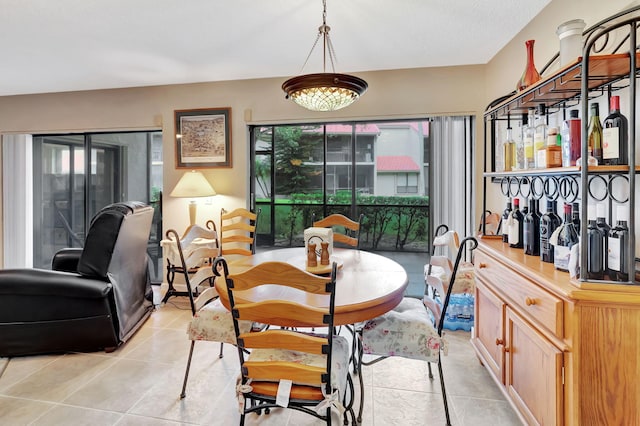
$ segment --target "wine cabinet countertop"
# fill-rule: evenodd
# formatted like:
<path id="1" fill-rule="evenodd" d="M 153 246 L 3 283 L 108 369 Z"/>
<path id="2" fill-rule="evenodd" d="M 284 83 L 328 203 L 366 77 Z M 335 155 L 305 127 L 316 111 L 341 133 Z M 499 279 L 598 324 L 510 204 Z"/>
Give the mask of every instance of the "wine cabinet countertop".
<path id="1" fill-rule="evenodd" d="M 580 300 L 607 301 L 612 303 L 631 304 L 640 304 L 640 285 L 625 284 L 608 281 L 582 281 L 570 278 L 567 272 L 556 270 L 552 263 L 542 262 L 539 256 L 525 255 L 523 249 L 511 248 L 498 237 L 482 237 L 479 241 L 479 248 L 488 255 L 497 259 L 507 265 L 514 271 L 524 276 L 552 293 L 562 297 L 578 301 Z M 477 265 L 480 269 L 483 265 Z"/>

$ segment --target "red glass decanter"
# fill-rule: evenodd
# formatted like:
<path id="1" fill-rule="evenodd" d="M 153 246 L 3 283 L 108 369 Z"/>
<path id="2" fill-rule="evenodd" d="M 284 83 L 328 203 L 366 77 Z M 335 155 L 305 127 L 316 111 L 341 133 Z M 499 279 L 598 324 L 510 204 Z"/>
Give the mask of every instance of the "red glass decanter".
<path id="1" fill-rule="evenodd" d="M 535 66 L 534 61 L 534 46 L 535 40 L 527 40 L 525 43 L 527 50 L 527 62 L 526 67 L 522 75 L 517 84 L 516 90 L 521 91 L 525 89 L 529 86 L 535 83 L 541 79 L 541 77 Z"/>

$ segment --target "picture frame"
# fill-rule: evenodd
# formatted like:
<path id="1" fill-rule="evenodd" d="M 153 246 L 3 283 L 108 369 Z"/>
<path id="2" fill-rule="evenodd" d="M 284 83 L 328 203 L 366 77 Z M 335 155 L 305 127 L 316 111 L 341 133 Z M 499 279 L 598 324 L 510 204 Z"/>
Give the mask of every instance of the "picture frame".
<path id="1" fill-rule="evenodd" d="M 175 110 L 176 150 L 176 168 L 187 168 L 191 169 L 202 168 L 232 168 L 231 133 L 231 108 L 224 108 L 213 108 L 182 110 Z"/>

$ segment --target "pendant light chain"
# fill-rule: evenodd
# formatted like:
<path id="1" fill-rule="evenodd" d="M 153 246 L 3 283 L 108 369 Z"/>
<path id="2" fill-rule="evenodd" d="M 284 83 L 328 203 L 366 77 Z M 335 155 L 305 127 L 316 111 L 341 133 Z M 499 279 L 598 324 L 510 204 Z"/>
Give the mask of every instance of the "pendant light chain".
<path id="1" fill-rule="evenodd" d="M 326 56 L 328 51 L 332 72 L 335 73 L 335 64 L 337 61 L 334 48 L 329 34 L 330 28 L 326 23 L 327 10 L 326 5 L 326 0 L 323 0 L 323 21 L 312 47 L 301 68 L 299 73 L 303 72 L 309 60 L 321 37 L 323 38 L 323 72 L 326 72 Z"/>

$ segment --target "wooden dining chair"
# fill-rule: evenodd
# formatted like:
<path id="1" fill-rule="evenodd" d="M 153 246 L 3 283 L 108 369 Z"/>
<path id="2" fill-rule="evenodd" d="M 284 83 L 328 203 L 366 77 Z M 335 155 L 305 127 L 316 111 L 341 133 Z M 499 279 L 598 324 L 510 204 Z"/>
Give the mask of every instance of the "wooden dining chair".
<path id="1" fill-rule="evenodd" d="M 334 243 L 338 242 L 354 248 L 359 248 L 359 238 L 361 225 L 364 215 L 360 214 L 357 222 L 341 214 L 332 214 L 320 220 L 313 221 L 313 227 L 332 228 L 334 232 L 333 235 L 333 239 Z"/>
<path id="2" fill-rule="evenodd" d="M 200 267 L 207 263 L 211 265 L 213 259 L 218 256 L 220 247 L 215 224 L 211 219 L 206 222 L 206 228 L 196 224 L 189 226 L 180 238 L 176 230 L 170 229 L 166 232 L 166 239 L 163 246 L 167 262 L 167 272 L 166 276 L 168 285 L 168 289 L 163 298 L 161 303 L 165 303 L 171 296 L 185 296 L 188 292 L 182 292 L 175 289 L 174 284 L 176 274 L 181 274 L 185 277 L 185 281 L 189 281 L 189 276 L 194 274 L 198 271 Z M 200 245 L 196 243 L 199 241 L 209 241 L 213 242 L 205 245 Z M 192 289 L 197 292 L 197 286 Z"/>
<path id="3" fill-rule="evenodd" d="M 186 294 L 189 298 L 192 318 L 187 327 L 187 334 L 191 343 L 180 397 L 184 399 L 194 349 L 196 341 L 209 341 L 220 342 L 219 358 L 223 357 L 223 343 L 236 344 L 232 317 L 230 313 L 221 303 L 214 285 L 213 259 L 218 256 L 219 247 L 196 246 L 191 250 L 187 252 L 183 246 L 182 242 L 192 243 L 196 238 L 215 238 L 215 233 L 212 229 L 206 230 L 197 224 L 190 226 L 185 234 L 188 238 L 180 239 L 176 230 L 168 230 L 166 234 L 167 238 L 175 242 L 177 251 L 177 263 L 174 267 L 174 274 L 179 271 L 183 274 L 186 287 Z M 250 330 L 253 324 L 242 322 L 241 326 L 243 330 Z M 197 290 L 205 282 L 204 291 Z"/>
<path id="4" fill-rule="evenodd" d="M 333 264 L 330 278 L 313 275 L 284 262 L 263 262 L 241 273 L 229 275 L 226 260 L 220 257 L 214 261 L 214 270 L 223 271 L 233 319 L 240 365 L 240 377 L 237 392 L 241 413 L 240 425 L 244 424 L 246 415 L 253 412 L 262 413 L 278 407 L 285 407 L 303 412 L 323 420 L 330 426 L 332 408 L 342 409 L 344 403 L 349 402 L 348 410 L 354 423 L 355 418 L 351 405 L 353 398 L 353 386 L 349 373 L 350 344 L 346 338 L 333 335 L 337 264 Z M 291 287 L 300 292 L 301 297 L 294 300 L 280 300 L 275 297 L 252 303 L 243 302 L 241 292 L 251 290 L 258 292 L 272 292 L 274 286 Z M 257 332 L 246 332 L 241 329 L 241 320 L 266 324 L 270 326 Z M 307 305 L 304 301 L 319 298 L 326 298 L 326 307 L 320 308 Z M 303 331 L 303 328 L 322 327 L 324 333 Z M 347 425 L 347 411 L 343 417 Z M 348 390 L 349 400 L 345 395 Z"/>
<path id="5" fill-rule="evenodd" d="M 256 238 L 256 231 L 261 210 L 260 209 L 255 213 L 243 208 L 239 208 L 229 212 L 225 208 L 221 209 L 220 226 L 220 231 L 221 255 L 227 256 L 232 255 L 250 256 L 255 254 Z"/>
<path id="6" fill-rule="evenodd" d="M 363 385 L 361 369 L 363 365 L 370 365 L 391 356 L 398 356 L 413 359 L 418 359 L 437 364 L 442 392 L 445 416 L 447 425 L 451 425 L 441 359 L 441 353 L 446 350 L 446 344 L 444 340 L 442 331 L 444 326 L 445 316 L 455 285 L 447 285 L 442 303 L 442 314 L 436 323 L 423 301 L 415 298 L 405 297 L 396 308 L 378 317 L 368 321 L 359 330 L 359 354 L 358 373 L 361 389 Z M 461 263 L 463 254 L 467 248 L 471 251 L 477 247 L 477 240 L 473 237 L 468 237 L 461 241 L 456 257 L 450 281 L 454 282 Z M 367 362 L 362 361 L 363 354 L 379 355 L 379 357 Z M 436 285 L 440 278 L 432 275 L 428 277 L 432 285 Z M 360 411 L 358 421 L 362 419 L 362 404 L 365 397 L 361 391 Z M 429 379 L 434 378 L 429 368 Z M 441 281 L 439 286 L 443 288 Z"/>

